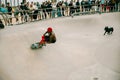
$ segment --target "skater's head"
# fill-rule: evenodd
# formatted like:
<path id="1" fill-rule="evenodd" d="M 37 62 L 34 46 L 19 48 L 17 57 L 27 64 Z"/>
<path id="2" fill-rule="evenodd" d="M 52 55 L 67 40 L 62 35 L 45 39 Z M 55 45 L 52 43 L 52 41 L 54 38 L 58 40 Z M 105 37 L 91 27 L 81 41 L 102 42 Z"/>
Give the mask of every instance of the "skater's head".
<path id="1" fill-rule="evenodd" d="M 52 32 L 52 28 L 50 27 L 48 27 L 47 32 L 51 32 L 50 33 Z"/>

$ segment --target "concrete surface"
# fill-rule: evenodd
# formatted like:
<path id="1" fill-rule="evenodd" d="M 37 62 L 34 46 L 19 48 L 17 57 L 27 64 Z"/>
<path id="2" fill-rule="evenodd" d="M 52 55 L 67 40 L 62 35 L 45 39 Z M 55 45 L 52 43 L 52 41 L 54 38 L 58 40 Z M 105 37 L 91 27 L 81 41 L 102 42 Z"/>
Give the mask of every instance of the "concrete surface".
<path id="1" fill-rule="evenodd" d="M 64 18 L 60 18 L 45 20 L 21 25 L 9 26 L 2 30 L 0 30 L 0 80 L 120 80 L 120 42 L 120 13 L 105 13 L 107 14 L 103 14 L 99 15 L 100 14 L 81 16 L 75 16 L 74 18 L 68 17 Z M 46 31 L 47 27 L 53 27 L 53 29 L 56 34 L 57 38 L 57 42 L 54 44 L 47 44 L 47 46 L 37 50 L 32 50 L 30 49 L 30 45 L 35 42 L 39 41 L 43 33 Z M 105 26 L 110 26 L 114 27 L 115 31 L 112 35 L 103 35 Z"/>

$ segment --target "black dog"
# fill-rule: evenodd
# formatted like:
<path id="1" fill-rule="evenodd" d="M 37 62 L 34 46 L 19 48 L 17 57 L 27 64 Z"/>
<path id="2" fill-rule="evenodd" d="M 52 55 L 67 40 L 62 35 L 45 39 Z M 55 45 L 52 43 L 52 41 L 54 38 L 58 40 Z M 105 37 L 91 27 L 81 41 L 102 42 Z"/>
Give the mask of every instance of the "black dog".
<path id="1" fill-rule="evenodd" d="M 105 31 L 104 35 L 107 33 L 109 35 L 113 33 L 114 29 L 115 28 L 111 27 L 109 28 L 107 25 L 104 29 Z"/>

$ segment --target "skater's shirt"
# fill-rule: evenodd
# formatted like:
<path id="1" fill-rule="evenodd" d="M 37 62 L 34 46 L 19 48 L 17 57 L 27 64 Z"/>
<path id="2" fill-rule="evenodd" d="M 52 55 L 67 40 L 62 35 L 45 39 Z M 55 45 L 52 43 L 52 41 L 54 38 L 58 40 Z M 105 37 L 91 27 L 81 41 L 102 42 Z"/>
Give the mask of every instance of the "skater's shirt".
<path id="1" fill-rule="evenodd" d="M 43 35 L 45 36 L 45 41 L 48 42 L 50 41 L 50 37 L 52 34 L 52 32 L 47 32 Z"/>
<path id="2" fill-rule="evenodd" d="M 45 38 L 45 41 L 48 43 L 52 43 L 56 42 L 56 37 L 53 31 L 51 32 L 47 32 L 44 34 Z"/>

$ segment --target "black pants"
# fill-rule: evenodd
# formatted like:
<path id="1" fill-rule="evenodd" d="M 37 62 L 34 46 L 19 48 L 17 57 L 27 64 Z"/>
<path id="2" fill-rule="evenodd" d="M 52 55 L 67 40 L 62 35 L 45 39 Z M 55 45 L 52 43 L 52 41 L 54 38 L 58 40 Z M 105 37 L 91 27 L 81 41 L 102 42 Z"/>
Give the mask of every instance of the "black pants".
<path id="1" fill-rule="evenodd" d="M 0 29 L 3 29 L 4 27 L 4 26 L 1 22 L 0 24 Z"/>

